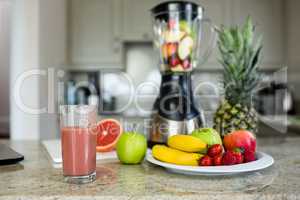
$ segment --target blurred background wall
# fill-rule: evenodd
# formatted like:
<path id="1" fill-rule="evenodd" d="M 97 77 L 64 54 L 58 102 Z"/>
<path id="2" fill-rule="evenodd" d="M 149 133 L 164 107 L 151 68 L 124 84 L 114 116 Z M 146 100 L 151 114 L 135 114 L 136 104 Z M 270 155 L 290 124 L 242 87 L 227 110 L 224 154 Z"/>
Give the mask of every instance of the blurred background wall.
<path id="1" fill-rule="evenodd" d="M 0 0 L 0 58 L 1 62 L 0 85 L 1 94 L 0 111 L 0 135 L 9 131 L 11 139 L 45 139 L 59 137 L 57 107 L 61 104 L 75 102 L 77 97 L 72 92 L 74 84 L 81 81 L 96 84 L 99 99 L 105 106 L 106 111 L 113 111 L 126 104 L 131 85 L 119 74 L 125 74 L 132 79 L 135 91 L 142 82 L 152 81 L 159 86 L 160 77 L 157 65 L 157 59 L 152 47 L 152 29 L 149 8 L 164 0 L 33 0 Z M 299 56 L 300 48 L 300 11 L 300 1 L 296 0 L 193 0 L 205 7 L 206 15 L 218 26 L 222 24 L 226 25 L 241 24 L 249 14 L 257 26 L 257 32 L 264 35 L 264 57 L 261 67 L 262 72 L 267 76 L 270 83 L 274 77 L 273 73 L 283 67 L 288 66 L 287 86 L 292 93 L 295 109 L 299 111 L 300 89 L 300 60 Z M 218 54 L 217 48 L 206 64 L 199 67 L 193 78 L 195 84 L 207 81 L 213 81 L 216 85 L 222 81 L 221 68 L 217 60 Z M 21 93 L 22 101 L 28 108 L 39 108 L 46 107 L 46 114 L 30 114 L 21 110 L 14 98 L 16 80 L 26 71 L 39 69 L 39 75 L 32 76 L 24 81 L 21 85 Z M 151 109 L 154 100 L 157 93 L 154 87 L 142 87 L 139 92 L 152 97 L 141 99 L 139 103 L 146 111 Z M 140 111 L 135 105 L 129 105 L 128 108 L 119 113 L 118 116 L 135 117 L 144 117 L 149 116 L 149 112 Z M 203 109 L 212 110 L 217 107 L 219 98 L 207 99 L 201 97 Z M 201 94 L 211 94 L 210 88 L 197 92 Z M 63 81 L 63 93 L 59 91 L 58 81 Z M 202 43 L 207 46 L 207 36 Z M 105 114 L 99 110 L 100 115 Z"/>

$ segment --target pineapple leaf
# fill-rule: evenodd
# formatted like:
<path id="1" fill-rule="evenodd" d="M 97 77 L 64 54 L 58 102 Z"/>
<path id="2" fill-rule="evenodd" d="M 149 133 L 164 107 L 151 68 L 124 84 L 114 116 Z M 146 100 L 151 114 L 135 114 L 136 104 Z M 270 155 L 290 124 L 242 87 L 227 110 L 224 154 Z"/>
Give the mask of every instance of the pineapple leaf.
<path id="1" fill-rule="evenodd" d="M 254 48 L 256 50 L 254 51 L 258 51 L 261 47 L 262 49 L 263 43 L 262 45 L 263 35 L 260 35 L 257 40 Z"/>
<path id="2" fill-rule="evenodd" d="M 223 54 L 224 54 L 228 53 L 228 49 L 224 46 L 222 42 L 218 41 L 218 45 L 219 51 Z"/>
<path id="3" fill-rule="evenodd" d="M 223 74 L 224 81 L 223 82 L 225 89 L 225 97 L 229 103 L 232 103 L 244 105 L 249 105 L 251 102 L 251 97 L 261 78 L 258 71 L 259 63 L 260 65 L 262 46 L 262 39 L 261 35 L 257 40 L 254 40 L 254 34 L 255 28 L 250 17 L 248 17 L 246 22 L 243 27 L 234 26 L 236 27 L 226 27 L 222 26 L 218 31 L 219 36 L 218 45 L 219 50 L 221 55 L 219 61 L 222 65 L 224 69 Z"/>
<path id="4" fill-rule="evenodd" d="M 235 57 L 239 58 L 241 53 L 242 53 L 243 47 L 243 36 L 241 32 L 238 28 L 239 27 L 236 27 L 231 29 L 231 33 L 235 41 L 234 46 L 234 50 L 237 54 L 237 56 Z"/>
<path id="5" fill-rule="evenodd" d="M 254 29 L 255 29 L 250 16 L 248 16 L 246 22 L 246 23 L 243 29 L 243 33 L 245 42 L 245 46 L 248 47 L 250 47 L 253 42 L 253 35 Z"/>
<path id="6" fill-rule="evenodd" d="M 258 50 L 257 50 L 255 54 L 253 54 L 252 59 L 251 57 L 249 65 L 245 74 L 247 76 L 249 76 L 250 73 L 254 73 L 252 72 L 257 69 L 258 65 L 257 65 L 259 61 L 260 53 L 262 49 L 262 46 L 260 46 Z"/>
<path id="7" fill-rule="evenodd" d="M 234 39 L 229 29 L 225 28 L 224 29 L 223 35 L 222 33 L 225 43 L 225 44 L 229 50 L 232 50 L 234 45 Z"/>
<path id="8" fill-rule="evenodd" d="M 242 56 L 244 47 L 244 43 L 243 36 L 241 31 L 237 29 L 236 35 L 237 37 L 238 54 L 239 58 Z"/>

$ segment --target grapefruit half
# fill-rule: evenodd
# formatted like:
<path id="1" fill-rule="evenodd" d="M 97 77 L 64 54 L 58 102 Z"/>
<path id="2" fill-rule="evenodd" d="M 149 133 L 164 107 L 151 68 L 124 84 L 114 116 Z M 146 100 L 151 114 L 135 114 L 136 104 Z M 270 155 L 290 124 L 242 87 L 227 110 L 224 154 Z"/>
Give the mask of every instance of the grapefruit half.
<path id="1" fill-rule="evenodd" d="M 114 150 L 117 142 L 123 130 L 121 125 L 120 122 L 114 119 L 104 119 L 99 122 L 97 126 L 98 131 L 97 136 L 97 145 L 96 150 L 99 152 L 108 152 Z"/>

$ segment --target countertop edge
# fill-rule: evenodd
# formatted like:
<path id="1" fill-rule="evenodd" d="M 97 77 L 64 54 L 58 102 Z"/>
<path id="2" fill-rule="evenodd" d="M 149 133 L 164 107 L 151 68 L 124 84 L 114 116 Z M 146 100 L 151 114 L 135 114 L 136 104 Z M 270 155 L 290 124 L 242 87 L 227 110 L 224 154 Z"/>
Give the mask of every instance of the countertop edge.
<path id="1" fill-rule="evenodd" d="M 183 200 L 181 199 L 190 200 L 211 200 L 212 198 L 211 193 L 191 194 L 182 193 L 184 194 L 178 195 L 179 194 L 174 195 L 170 194 L 171 195 L 144 195 L 146 196 L 137 195 L 129 196 L 131 195 L 112 196 L 108 195 L 100 196 L 63 196 L 59 195 L 51 196 L 22 196 L 16 195 L 0 196 L 0 200 L 86 200 L 143 200 L 148 200 L 152 199 L 159 200 L 170 200 L 168 199 L 177 200 Z M 236 192 L 238 193 L 220 193 L 214 195 L 214 199 L 231 200 L 233 199 L 238 200 L 249 200 L 258 199 L 263 200 L 265 199 L 270 200 L 275 199 L 273 200 L 282 199 L 291 200 L 300 199 L 300 194 L 277 193 L 279 194 L 268 194 L 259 192 L 251 193 L 242 193 Z"/>

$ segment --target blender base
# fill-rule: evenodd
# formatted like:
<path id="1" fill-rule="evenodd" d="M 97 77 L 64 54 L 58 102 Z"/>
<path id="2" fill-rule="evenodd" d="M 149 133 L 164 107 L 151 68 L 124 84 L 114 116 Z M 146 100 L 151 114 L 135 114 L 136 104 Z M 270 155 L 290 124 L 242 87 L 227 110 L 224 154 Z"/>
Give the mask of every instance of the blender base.
<path id="1" fill-rule="evenodd" d="M 163 117 L 157 114 L 152 117 L 152 120 L 150 128 L 150 132 L 148 140 L 148 144 L 149 146 L 153 146 L 155 144 L 166 144 L 169 137 L 173 135 L 180 134 L 189 134 L 193 132 L 196 129 L 203 127 L 203 116 L 200 115 L 188 120 L 180 121 L 171 120 Z"/>

